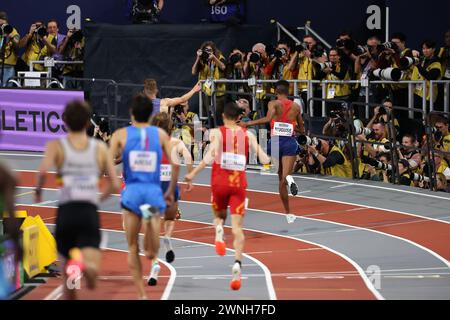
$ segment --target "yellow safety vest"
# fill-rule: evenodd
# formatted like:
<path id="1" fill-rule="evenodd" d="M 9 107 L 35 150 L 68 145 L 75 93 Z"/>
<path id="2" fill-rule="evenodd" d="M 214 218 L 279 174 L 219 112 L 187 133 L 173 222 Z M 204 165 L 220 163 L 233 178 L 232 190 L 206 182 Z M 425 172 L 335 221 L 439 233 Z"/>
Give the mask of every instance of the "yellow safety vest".
<path id="1" fill-rule="evenodd" d="M 340 153 L 343 156 L 344 160 L 344 164 L 337 164 L 331 167 L 330 166 L 331 174 L 331 175 L 339 177 L 343 177 L 352 178 L 352 167 L 351 163 L 344 154 L 341 149 L 336 146 L 333 146 L 329 153 L 336 151 Z"/>
<path id="2" fill-rule="evenodd" d="M 17 51 L 14 49 L 12 39 L 15 38 L 19 40 L 20 36 L 16 29 L 13 29 L 12 33 L 9 36 L 9 40 L 6 44 L 5 49 L 5 65 L 15 66 L 18 58 Z M 3 39 L 5 42 L 7 38 L 2 38 L 4 37 L 0 36 L 0 43 Z M 2 56 L 0 59 L 0 64 L 2 61 Z"/>
<path id="3" fill-rule="evenodd" d="M 297 79 L 300 80 L 313 80 L 314 76 L 314 72 L 315 70 L 313 67 L 313 63 L 308 57 L 304 56 L 303 57 L 299 57 L 299 61 L 298 64 L 299 70 Z M 298 86 L 299 91 L 305 90 L 309 87 L 307 83 L 299 83 Z"/>
<path id="4" fill-rule="evenodd" d="M 346 96 L 350 95 L 351 91 L 350 89 L 350 85 L 346 84 L 328 84 L 327 87 L 327 98 L 330 99 Z M 326 80 L 333 80 L 337 81 L 342 80 L 338 78 L 333 74 L 331 73 L 326 76 Z M 349 71 L 348 70 L 343 80 L 349 80 L 351 79 Z M 336 68 L 336 72 L 340 72 L 340 64 L 337 64 Z"/>
<path id="5" fill-rule="evenodd" d="M 417 66 L 414 66 L 411 78 L 411 80 L 426 80 L 419 72 Z M 429 72 L 432 69 L 439 69 L 441 73 L 441 66 L 440 62 L 436 61 L 430 64 L 425 70 Z M 414 93 L 419 96 L 423 98 L 423 91 L 422 84 L 416 84 L 415 87 Z M 426 100 L 430 101 L 430 81 L 426 81 Z M 433 102 L 435 102 L 438 95 L 438 87 L 435 83 L 433 86 Z M 438 81 L 441 78 L 439 77 Z"/>
<path id="6" fill-rule="evenodd" d="M 203 80 L 212 79 L 216 80 L 225 78 L 225 74 L 215 63 L 214 66 L 211 71 L 207 63 L 202 66 L 204 67 L 200 67 L 200 71 L 198 77 L 199 80 Z M 222 96 L 226 94 L 222 91 L 226 91 L 226 84 L 224 83 L 219 83 L 221 84 L 216 84 L 215 88 L 217 92 L 216 96 Z M 210 88 L 208 88 L 207 84 L 203 84 L 203 89 L 208 96 L 212 96 L 212 93 Z M 218 58 L 220 60 L 224 60 L 224 57 L 221 53 Z"/>
<path id="7" fill-rule="evenodd" d="M 31 61 L 43 60 L 44 57 L 49 56 L 47 47 L 44 43 L 43 45 L 37 39 L 37 35 L 33 35 L 33 37 L 30 44 L 28 44 L 25 52 L 22 56 L 23 61 L 27 64 Z M 41 64 L 35 64 L 33 68 L 39 71 L 43 71 L 45 67 Z M 55 36 L 51 34 L 50 33 L 47 37 L 48 41 L 52 43 Z"/>

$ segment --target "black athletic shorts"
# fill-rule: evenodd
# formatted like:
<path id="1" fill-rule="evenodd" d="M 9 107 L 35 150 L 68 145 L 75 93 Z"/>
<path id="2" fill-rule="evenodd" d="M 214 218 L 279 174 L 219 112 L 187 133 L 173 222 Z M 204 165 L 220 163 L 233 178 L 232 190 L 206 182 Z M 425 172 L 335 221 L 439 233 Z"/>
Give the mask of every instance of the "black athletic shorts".
<path id="1" fill-rule="evenodd" d="M 57 245 L 58 252 L 65 257 L 68 258 L 69 250 L 75 247 L 81 248 L 88 247 L 99 248 L 101 235 L 100 234 L 100 227 L 99 216 L 97 210 L 97 206 L 91 203 L 85 202 L 71 202 L 59 206 L 57 212 L 55 236 Z"/>

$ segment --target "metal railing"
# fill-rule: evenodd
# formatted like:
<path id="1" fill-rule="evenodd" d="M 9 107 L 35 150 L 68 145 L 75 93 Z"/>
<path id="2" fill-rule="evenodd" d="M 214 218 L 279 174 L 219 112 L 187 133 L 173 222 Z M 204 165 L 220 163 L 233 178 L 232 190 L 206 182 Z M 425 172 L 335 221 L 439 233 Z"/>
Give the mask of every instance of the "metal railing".
<path id="1" fill-rule="evenodd" d="M 34 71 L 34 65 L 36 64 L 40 64 L 44 65 L 47 69 L 50 77 L 52 76 L 52 67 L 53 67 L 58 64 L 70 65 L 83 64 L 84 64 L 84 61 L 65 61 L 53 60 L 51 57 L 50 59 L 42 60 L 37 60 L 29 61 L 28 65 L 29 67 L 29 71 Z"/>

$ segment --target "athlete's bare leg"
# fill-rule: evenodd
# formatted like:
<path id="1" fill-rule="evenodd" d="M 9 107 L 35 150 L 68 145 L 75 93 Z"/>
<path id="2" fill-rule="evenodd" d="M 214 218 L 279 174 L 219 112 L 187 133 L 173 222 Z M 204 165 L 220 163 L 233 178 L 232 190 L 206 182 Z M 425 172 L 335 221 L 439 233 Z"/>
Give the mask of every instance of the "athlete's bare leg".
<path id="1" fill-rule="evenodd" d="M 215 210 L 214 208 L 214 215 L 215 237 L 215 245 L 216 253 L 221 256 L 224 256 L 226 252 L 226 246 L 223 237 L 224 234 L 224 230 L 223 225 L 226 219 L 227 215 L 227 209 L 223 210 Z"/>
<path id="2" fill-rule="evenodd" d="M 296 156 L 284 156 L 281 160 L 279 169 L 278 173 L 279 179 L 279 189 L 280 197 L 282 201 L 285 211 L 285 213 L 290 213 L 290 210 L 288 194 L 286 177 L 292 174 L 293 167 L 296 159 Z"/>
<path id="3" fill-rule="evenodd" d="M 138 241 L 139 233 L 141 226 L 141 218 L 137 216 L 137 215 L 126 210 L 123 211 L 124 217 L 124 221 L 129 253 L 128 256 L 128 262 L 135 285 L 138 291 L 138 297 L 141 299 L 146 299 L 147 297 L 144 287 L 141 262 L 139 256 L 139 248 Z"/>
<path id="4" fill-rule="evenodd" d="M 233 247 L 234 245 L 235 253 L 235 259 L 239 261 L 242 261 L 242 255 L 244 247 L 245 236 L 242 228 L 243 220 L 243 216 L 238 214 L 233 214 L 232 216 L 231 214 L 232 231 L 234 238 Z"/>
<path id="5" fill-rule="evenodd" d="M 76 292 L 76 279 L 73 279 L 72 275 L 70 279 L 66 272 L 67 266 L 67 261 L 68 263 L 67 259 L 64 263 L 63 282 L 63 295 L 65 300 L 76 300 L 77 297 Z"/>
<path id="6" fill-rule="evenodd" d="M 159 239 L 160 230 L 161 218 L 159 214 L 154 214 L 150 220 L 145 223 L 144 240 L 144 249 L 145 255 L 149 260 L 157 259 L 159 251 L 160 243 L 160 237 Z"/>
<path id="7" fill-rule="evenodd" d="M 92 290 L 96 287 L 96 282 L 101 259 L 101 253 L 99 249 L 91 247 L 88 247 L 81 249 L 83 260 L 84 270 L 83 272 L 86 279 L 87 287 Z"/>

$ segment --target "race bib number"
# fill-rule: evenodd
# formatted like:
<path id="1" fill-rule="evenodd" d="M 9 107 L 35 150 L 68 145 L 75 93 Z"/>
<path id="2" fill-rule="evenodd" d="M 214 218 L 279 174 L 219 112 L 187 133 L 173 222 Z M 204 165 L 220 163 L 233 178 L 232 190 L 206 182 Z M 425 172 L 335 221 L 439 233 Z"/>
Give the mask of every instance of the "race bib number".
<path id="1" fill-rule="evenodd" d="M 224 152 L 222 155 L 221 160 L 221 168 L 228 170 L 239 171 L 245 171 L 246 165 L 246 159 L 245 155 L 241 155 L 237 154 Z"/>
<path id="2" fill-rule="evenodd" d="M 327 99 L 333 99 L 335 96 L 335 88 L 333 87 L 331 88 L 329 88 L 327 94 Z"/>
<path id="3" fill-rule="evenodd" d="M 450 69 L 446 69 L 444 77 L 448 79 L 450 79 Z"/>
<path id="4" fill-rule="evenodd" d="M 169 164 L 162 164 L 160 167 L 160 181 L 166 181 L 164 182 L 171 181 L 171 165 Z"/>
<path id="5" fill-rule="evenodd" d="M 69 177 L 64 177 L 64 185 L 69 194 L 70 200 L 85 201 L 96 201 L 97 197 L 98 187 L 97 189 L 98 183 L 98 178 L 94 176 L 71 176 Z"/>
<path id="6" fill-rule="evenodd" d="M 129 161 L 131 170 L 135 172 L 146 172 L 150 173 L 156 171 L 157 156 L 156 152 L 148 151 L 131 151 L 129 155 Z"/>
<path id="7" fill-rule="evenodd" d="M 273 135 L 278 136 L 292 136 L 294 131 L 293 125 L 289 123 L 277 122 L 274 123 L 273 131 Z"/>

